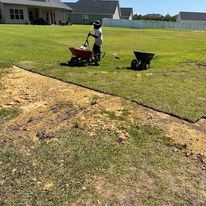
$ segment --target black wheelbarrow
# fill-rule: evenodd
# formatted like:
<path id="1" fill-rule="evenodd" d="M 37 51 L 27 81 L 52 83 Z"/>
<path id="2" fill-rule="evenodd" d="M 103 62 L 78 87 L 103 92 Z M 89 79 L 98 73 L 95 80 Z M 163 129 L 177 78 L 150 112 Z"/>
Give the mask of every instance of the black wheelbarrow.
<path id="1" fill-rule="evenodd" d="M 136 59 L 132 60 L 131 65 L 131 69 L 138 70 L 145 70 L 149 68 L 150 68 L 151 61 L 158 56 L 154 55 L 156 54 L 151 53 L 147 53 L 136 51 L 134 51 L 134 52 Z"/>

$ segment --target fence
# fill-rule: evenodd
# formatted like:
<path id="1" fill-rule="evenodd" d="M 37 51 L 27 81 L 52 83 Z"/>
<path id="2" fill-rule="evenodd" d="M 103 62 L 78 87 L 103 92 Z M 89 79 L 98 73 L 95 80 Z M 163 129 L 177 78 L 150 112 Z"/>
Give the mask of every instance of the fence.
<path id="1" fill-rule="evenodd" d="M 128 20 L 120 19 L 122 20 L 107 19 L 103 19 L 103 26 L 110 27 L 114 27 L 133 28 L 142 29 L 153 28 L 172 29 L 180 29 L 199 30 L 206 30 L 206 23 L 185 23 L 175 22 L 157 21 L 139 20 Z"/>

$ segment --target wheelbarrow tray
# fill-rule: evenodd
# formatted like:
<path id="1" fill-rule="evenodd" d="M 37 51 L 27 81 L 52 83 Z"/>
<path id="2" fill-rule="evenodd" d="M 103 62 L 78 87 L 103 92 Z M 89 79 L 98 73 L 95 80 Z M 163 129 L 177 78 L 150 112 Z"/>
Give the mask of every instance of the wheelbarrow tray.
<path id="1" fill-rule="evenodd" d="M 75 57 L 83 59 L 88 59 L 92 57 L 93 53 L 93 52 L 87 49 L 86 50 L 84 49 L 72 47 L 69 48 L 71 52 Z"/>
<path id="2" fill-rule="evenodd" d="M 147 53 L 136 51 L 134 51 L 135 56 L 138 61 L 145 62 L 149 64 L 151 61 L 155 56 L 155 54 L 151 53 Z"/>

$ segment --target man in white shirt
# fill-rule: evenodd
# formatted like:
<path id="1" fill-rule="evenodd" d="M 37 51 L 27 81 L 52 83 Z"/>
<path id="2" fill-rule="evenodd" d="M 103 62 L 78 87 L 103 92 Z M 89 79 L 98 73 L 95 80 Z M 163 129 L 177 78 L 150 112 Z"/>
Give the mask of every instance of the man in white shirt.
<path id="1" fill-rule="evenodd" d="M 89 33 L 89 36 L 91 36 L 95 38 L 95 40 L 93 48 L 93 52 L 95 60 L 95 64 L 98 65 L 99 65 L 98 62 L 100 61 L 101 57 L 101 48 L 103 41 L 103 35 L 101 27 L 101 24 L 99 20 L 97 20 L 94 24 L 93 22 L 94 29 L 94 33 Z"/>

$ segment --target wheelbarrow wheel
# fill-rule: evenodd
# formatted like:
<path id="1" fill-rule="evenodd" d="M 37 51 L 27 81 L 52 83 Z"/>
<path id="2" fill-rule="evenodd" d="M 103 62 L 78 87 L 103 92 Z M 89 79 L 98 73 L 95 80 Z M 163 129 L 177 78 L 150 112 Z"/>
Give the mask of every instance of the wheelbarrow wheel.
<path id="1" fill-rule="evenodd" d="M 148 68 L 148 66 L 146 62 L 140 62 L 142 63 L 138 65 L 138 70 L 147 70 Z"/>
<path id="2" fill-rule="evenodd" d="M 137 69 L 138 62 L 135 58 L 133 61 L 132 59 L 131 65 L 131 69 Z"/>
<path id="3" fill-rule="evenodd" d="M 78 64 L 78 58 L 74 57 L 73 56 L 69 62 L 68 61 L 69 66 L 74 67 L 72 66 L 77 66 Z"/>

